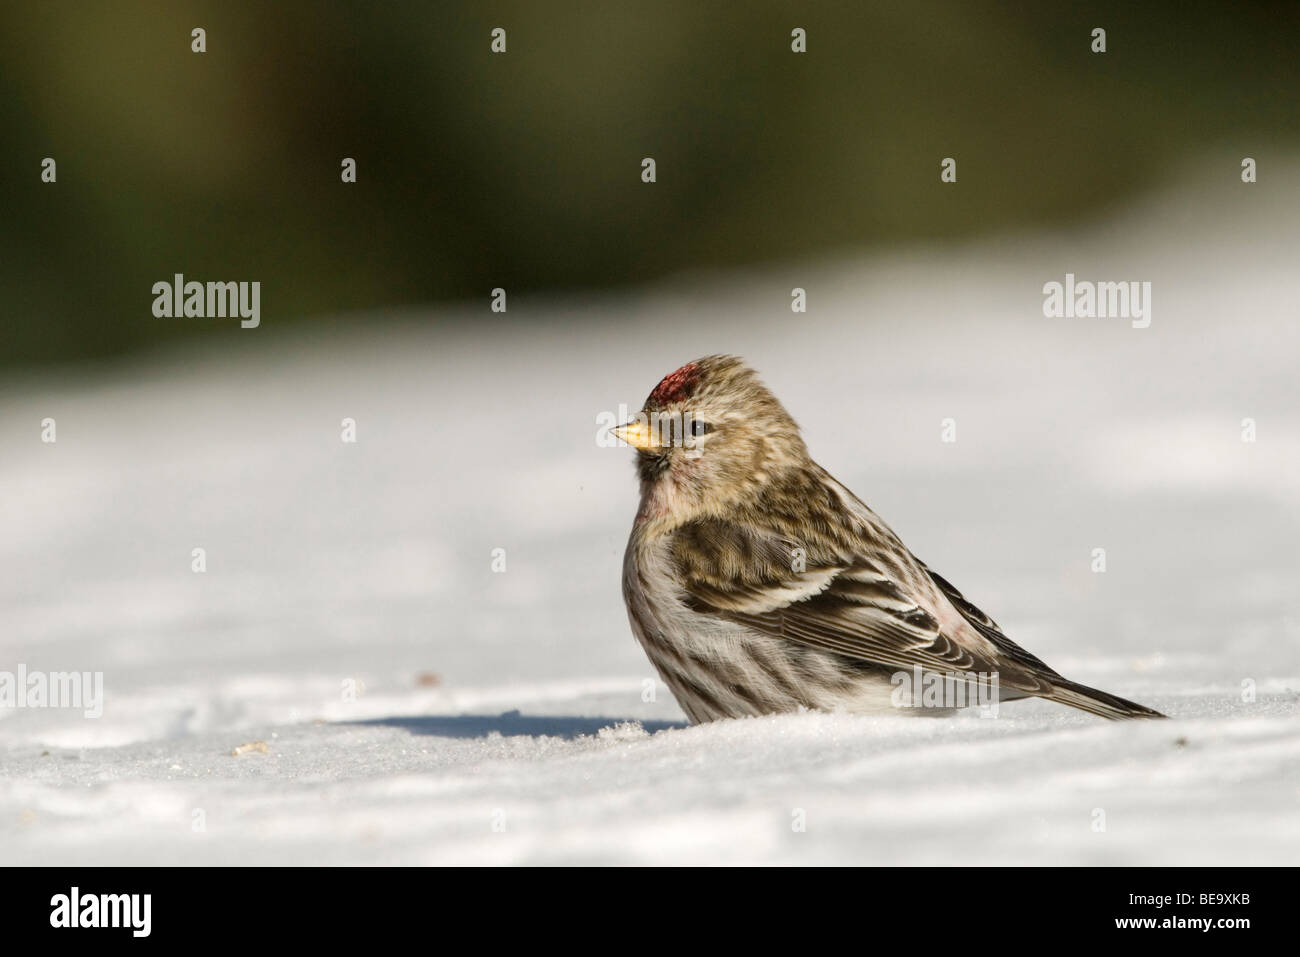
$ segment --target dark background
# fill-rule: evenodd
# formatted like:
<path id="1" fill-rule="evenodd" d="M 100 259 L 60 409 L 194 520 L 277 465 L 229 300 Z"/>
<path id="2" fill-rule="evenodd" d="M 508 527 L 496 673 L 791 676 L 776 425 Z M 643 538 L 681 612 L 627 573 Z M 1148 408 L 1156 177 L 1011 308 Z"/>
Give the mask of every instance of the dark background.
<path id="1" fill-rule="evenodd" d="M 1215 4 L 887 2 L 879 3 L 676 2 L 222 3 L 74 2 L 6 3 L 0 9 L 3 219 L 0 223 L 0 364 L 114 355 L 183 335 L 229 335 L 231 326 L 152 317 L 152 284 L 182 271 L 188 279 L 262 281 L 263 324 L 486 296 L 494 286 L 516 294 L 638 283 L 687 270 L 784 260 L 912 240 L 949 241 L 1037 224 L 1061 226 L 1104 215 L 1168 176 L 1172 165 L 1193 152 L 1249 149 L 1262 166 L 1297 140 L 1300 4 Z M 958 187 L 940 188 L 939 160 L 958 159 Z M 58 161 L 58 184 L 40 182 L 40 162 L 47 155 Z M 507 29 L 508 53 L 490 53 L 489 31 Z M 808 30 L 808 54 L 789 51 L 794 26 Z M 1090 31 L 1106 27 L 1108 53 L 1090 53 Z M 339 182 L 345 155 L 358 160 L 358 183 Z M 207 30 L 207 53 L 190 52 L 190 29 Z M 657 159 L 658 183 L 639 180 L 644 156 Z"/>

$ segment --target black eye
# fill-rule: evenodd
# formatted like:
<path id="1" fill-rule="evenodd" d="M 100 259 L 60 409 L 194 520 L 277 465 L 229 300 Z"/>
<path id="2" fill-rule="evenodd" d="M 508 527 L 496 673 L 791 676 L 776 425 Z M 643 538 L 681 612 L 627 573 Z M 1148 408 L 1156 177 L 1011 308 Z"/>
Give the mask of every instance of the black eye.
<path id="1" fill-rule="evenodd" d="M 706 434 L 712 431 L 714 427 L 710 424 L 699 420 L 691 420 L 691 435 L 696 436 Z"/>

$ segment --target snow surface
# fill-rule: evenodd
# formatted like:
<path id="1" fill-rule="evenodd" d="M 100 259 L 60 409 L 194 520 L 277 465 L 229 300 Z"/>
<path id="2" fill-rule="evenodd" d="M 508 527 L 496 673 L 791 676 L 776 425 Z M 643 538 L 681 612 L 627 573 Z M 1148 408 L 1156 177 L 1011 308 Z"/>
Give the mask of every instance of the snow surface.
<path id="1" fill-rule="evenodd" d="M 1296 204 L 1244 200 L 1209 213 L 1193 188 L 1068 235 L 1005 237 L 972 245 L 688 277 L 630 295 L 511 301 L 507 316 L 488 316 L 485 306 L 279 331 L 269 303 L 260 330 L 215 325 L 200 343 L 115 365 L 9 376 L 0 391 L 0 669 L 103 671 L 106 702 L 99 720 L 72 710 L 0 708 L 0 864 L 479 863 L 1295 864 L 1300 861 L 1300 530 Z M 918 719 L 802 714 L 690 727 L 662 684 L 644 701 L 650 667 L 628 632 L 618 574 L 636 497 L 628 449 L 598 447 L 596 414 L 638 404 L 663 373 L 715 350 L 746 355 L 800 421 L 814 455 L 883 515 L 921 557 L 990 613 L 1011 636 L 1067 675 L 1167 711 L 1174 721 L 1112 724 L 1041 701 L 1005 704 L 997 716 Z M 1082 279 L 1151 280 L 1155 314 L 1148 330 L 1118 320 L 1044 319 L 1041 286 L 1069 272 Z M 809 289 L 809 313 L 790 314 L 791 287 Z M 44 417 L 57 419 L 58 443 L 39 442 Z M 938 441 L 943 418 L 957 420 L 958 442 Z M 340 442 L 342 418 L 357 420 L 358 442 Z M 191 572 L 192 548 L 206 548 L 207 573 Z M 1258 441 L 1239 440 L 1244 417 L 1257 420 Z M 1107 572 L 1090 571 L 1095 547 L 1106 548 Z M 506 549 L 506 572 L 491 571 L 494 548 Z"/>

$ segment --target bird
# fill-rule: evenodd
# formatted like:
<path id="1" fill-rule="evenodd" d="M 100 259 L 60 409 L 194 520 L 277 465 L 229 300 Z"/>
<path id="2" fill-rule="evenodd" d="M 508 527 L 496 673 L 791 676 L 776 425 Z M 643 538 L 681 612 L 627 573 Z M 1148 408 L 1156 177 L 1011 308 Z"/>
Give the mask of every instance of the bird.
<path id="1" fill-rule="evenodd" d="M 691 723 L 811 710 L 863 714 L 950 714 L 970 703 L 952 694 L 958 687 L 996 701 L 1038 697 L 1109 719 L 1164 718 L 1161 712 L 1070 680 L 1009 639 L 993 620 L 917 557 L 869 507 L 811 458 L 794 419 L 750 367 L 736 355 L 711 355 L 689 362 L 664 377 L 650 393 L 639 413 L 610 431 L 633 449 L 641 496 L 623 562 L 622 588 L 632 632 Z M 920 701 L 915 678 L 944 693 Z"/>

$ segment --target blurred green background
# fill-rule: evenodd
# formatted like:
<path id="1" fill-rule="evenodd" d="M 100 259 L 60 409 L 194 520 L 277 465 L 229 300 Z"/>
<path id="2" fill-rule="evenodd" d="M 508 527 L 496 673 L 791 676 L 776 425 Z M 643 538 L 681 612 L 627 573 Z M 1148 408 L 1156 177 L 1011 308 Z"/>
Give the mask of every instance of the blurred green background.
<path id="1" fill-rule="evenodd" d="M 151 285 L 182 271 L 190 280 L 261 280 L 263 326 L 435 301 L 481 299 L 498 285 L 516 294 L 637 283 L 685 270 L 809 257 L 903 241 L 961 241 L 978 234 L 1093 218 L 1162 182 L 1180 162 L 1202 150 L 1267 159 L 1297 147 L 1300 4 L 889 2 L 665 2 L 283 3 L 222 0 L 208 3 L 33 2 L 0 4 L 0 184 L 0 281 L 5 365 L 108 356 L 187 335 L 240 335 L 237 322 L 153 318 Z M 939 160 L 958 159 L 958 185 L 939 183 Z M 499 25 L 508 31 L 508 53 L 491 54 L 489 32 Z M 47 155 L 57 160 L 58 183 L 40 183 L 40 163 Z M 1090 53 L 1090 30 L 1107 28 L 1108 53 Z M 358 160 L 358 183 L 339 182 L 345 155 Z M 790 52 L 790 30 L 807 29 L 808 53 Z M 657 159 L 658 183 L 640 182 L 644 156 Z M 190 30 L 207 30 L 207 53 L 190 52 Z"/>

